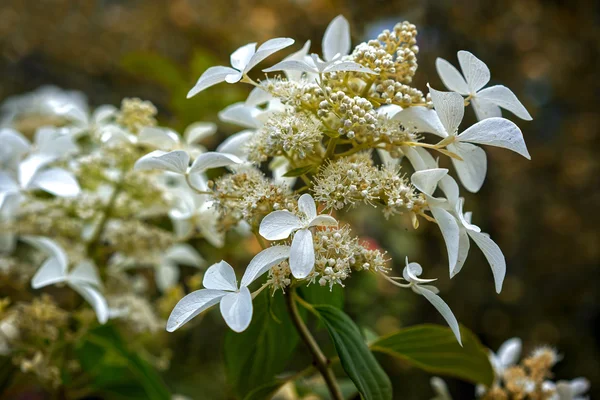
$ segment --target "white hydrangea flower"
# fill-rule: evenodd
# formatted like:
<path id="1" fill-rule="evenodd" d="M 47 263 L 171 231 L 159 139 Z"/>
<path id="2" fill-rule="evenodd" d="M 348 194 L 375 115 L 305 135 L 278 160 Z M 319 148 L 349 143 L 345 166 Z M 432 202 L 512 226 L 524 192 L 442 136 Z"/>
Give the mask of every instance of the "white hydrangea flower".
<path id="1" fill-rule="evenodd" d="M 316 54 L 311 54 L 310 57 L 306 56 L 310 42 L 306 43 L 301 52 L 297 53 L 292 57 L 287 58 L 273 66 L 262 71 L 267 72 L 284 71 L 287 76 L 291 76 L 298 80 L 298 76 L 305 72 L 309 76 L 316 76 L 323 73 L 349 71 L 366 73 L 371 74 L 377 74 L 376 72 L 353 61 L 345 61 L 341 58 L 350 54 L 351 46 L 351 41 L 349 23 L 342 15 L 339 15 L 331 21 L 324 34 L 322 42 L 323 55 L 324 61 Z"/>
<path id="2" fill-rule="evenodd" d="M 501 112 L 500 107 L 510 111 L 518 117 L 525 120 L 531 120 L 532 118 L 528 112 L 511 90 L 502 85 L 497 85 L 483 89 L 490 79 L 490 71 L 486 64 L 480 60 L 470 52 L 461 50 L 457 54 L 460 66 L 463 72 L 464 76 L 449 62 L 441 58 L 437 58 L 436 63 L 436 67 L 439 75 L 442 81 L 447 88 L 464 96 L 469 96 L 472 105 L 477 117 L 480 121 L 488 118 L 501 116 Z"/>
<path id="3" fill-rule="evenodd" d="M 311 273 L 314 268 L 315 258 L 313 236 L 310 228 L 318 226 L 337 226 L 338 222 L 334 218 L 329 215 L 317 215 L 317 210 L 315 202 L 313 198 L 310 194 L 303 194 L 298 201 L 298 208 L 303 217 L 301 218 L 286 210 L 280 210 L 272 212 L 262 219 L 259 229 L 259 234 L 269 241 L 286 239 L 294 233 L 292 241 L 289 264 L 293 276 L 299 279 L 304 279 Z"/>
<path id="4" fill-rule="evenodd" d="M 207 152 L 199 155 L 190 166 L 190 156 L 186 151 L 178 150 L 167 152 L 160 150 L 156 150 L 137 160 L 134 166 L 134 170 L 161 170 L 183 175 L 189 178 L 191 185 L 197 180 L 193 177 L 198 175 L 209 169 L 224 167 L 244 163 L 240 158 L 232 154 L 213 152 Z"/>
<path id="5" fill-rule="evenodd" d="M 447 304 L 437 295 L 439 291 L 435 286 L 427 284 L 438 279 L 425 279 L 419 278 L 423 271 L 421 265 L 415 262 L 408 263 L 408 257 L 405 258 L 406 265 L 403 271 L 402 277 L 407 282 L 409 286 L 414 292 L 423 296 L 433 305 L 446 321 L 454 334 L 458 342 L 462 345 L 461 336 L 458 321 Z"/>
<path id="6" fill-rule="evenodd" d="M 500 293 L 506 272 L 506 263 L 504 255 L 498 245 L 486 234 L 481 232 L 480 228 L 470 222 L 471 217 L 470 213 L 462 214 L 463 199 L 458 197 L 458 187 L 455 181 L 447 175 L 448 169 L 434 168 L 415 172 L 411 178 L 412 184 L 424 194 L 428 202 L 430 210 L 438 223 L 446 244 L 449 259 L 450 277 L 455 276 L 462 268 L 467 258 L 470 246 L 470 237 L 481 250 L 490 265 L 494 278 L 496 291 Z M 432 196 L 438 184 L 448 198 L 436 198 Z"/>
<path id="7" fill-rule="evenodd" d="M 50 239 L 43 237 L 25 236 L 23 240 L 49 256 L 32 278 L 31 284 L 34 289 L 38 289 L 53 284 L 64 283 L 77 292 L 91 305 L 95 312 L 99 322 L 103 324 L 108 320 L 109 312 L 108 305 L 106 300 L 100 291 L 102 284 L 95 266 L 91 260 L 84 260 L 75 265 L 73 269 L 69 271 L 69 261 L 67 255 L 61 247 L 55 242 Z"/>
<path id="8" fill-rule="evenodd" d="M 590 387 L 590 382 L 586 378 L 581 377 L 568 381 L 562 380 L 555 383 L 548 381 L 544 382 L 544 385 L 547 389 L 556 391 L 553 395 L 549 397 L 549 400 L 585 400 L 590 398 L 588 396 L 584 396 Z"/>
<path id="9" fill-rule="evenodd" d="M 531 158 L 528 151 L 521 130 L 512 122 L 503 118 L 489 118 L 474 124 L 458 135 L 459 126 L 464 116 L 464 100 L 460 94 L 453 92 L 441 92 L 430 87 L 431 97 L 436 111 L 419 106 L 405 109 L 396 114 L 393 118 L 402 122 L 404 126 L 416 128 L 420 132 L 429 132 L 441 137 L 448 142 L 447 149 L 459 156 L 463 161 L 452 158 L 453 164 L 464 187 L 468 190 L 475 193 L 480 189 L 485 179 L 487 168 L 487 158 L 484 150 L 473 144 L 482 144 L 505 148 L 513 151 L 529 159 Z"/>
<path id="10" fill-rule="evenodd" d="M 266 249 L 257 254 L 250 262 L 243 276 L 239 286 L 233 269 L 225 260 L 217 263 L 208 268 L 204 276 L 203 283 L 205 288 L 192 292 L 180 300 L 172 311 L 167 323 L 167 331 L 173 332 L 193 318 L 210 307 L 219 303 L 222 316 L 229 327 L 236 332 L 243 332 L 249 325 L 253 314 L 252 299 L 248 286 L 271 268 L 289 257 L 290 250 L 288 246 L 275 246 Z"/>
<path id="11" fill-rule="evenodd" d="M 163 292 L 172 287 L 178 282 L 180 274 L 178 265 L 185 265 L 198 268 L 204 265 L 205 261 L 192 246 L 186 243 L 180 243 L 172 246 L 165 250 L 159 261 L 155 266 L 155 279 L 158 289 Z"/>
<path id="12" fill-rule="evenodd" d="M 232 53 L 230 57 L 231 67 L 217 66 L 208 68 L 200 77 L 195 86 L 191 89 L 187 95 L 188 99 L 207 88 L 222 82 L 233 83 L 237 83 L 256 65 L 271 55 L 293 44 L 295 40 L 288 38 L 276 38 L 268 40 L 264 43 L 256 50 L 256 43 L 251 43 L 241 47 Z"/>

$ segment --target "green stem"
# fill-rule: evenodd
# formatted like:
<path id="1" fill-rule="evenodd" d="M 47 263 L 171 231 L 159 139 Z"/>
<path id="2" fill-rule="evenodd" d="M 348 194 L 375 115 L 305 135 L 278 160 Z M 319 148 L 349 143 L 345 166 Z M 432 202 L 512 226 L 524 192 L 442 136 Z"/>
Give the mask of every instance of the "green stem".
<path id="1" fill-rule="evenodd" d="M 321 374 L 329 390 L 332 400 L 344 400 L 341 390 L 330 367 L 330 362 L 323 353 L 318 344 L 303 321 L 298 311 L 296 303 L 294 299 L 295 295 L 295 288 L 291 286 L 285 294 L 287 308 L 293 323 L 301 338 L 308 348 L 313 358 L 313 362 L 315 367 Z"/>

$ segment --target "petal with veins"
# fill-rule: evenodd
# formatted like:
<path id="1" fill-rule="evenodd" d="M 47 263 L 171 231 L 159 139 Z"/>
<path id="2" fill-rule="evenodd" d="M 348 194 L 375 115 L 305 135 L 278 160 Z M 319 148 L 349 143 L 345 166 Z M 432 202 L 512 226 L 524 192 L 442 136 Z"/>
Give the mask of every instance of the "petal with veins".
<path id="1" fill-rule="evenodd" d="M 243 73 L 246 73 L 263 60 L 275 53 L 293 44 L 294 40 L 290 38 L 275 38 L 267 41 L 262 44 L 251 58 L 248 63 L 244 68 Z"/>
<path id="2" fill-rule="evenodd" d="M 412 174 L 411 179 L 412 184 L 419 190 L 425 194 L 432 195 L 436 188 L 439 182 L 443 177 L 447 175 L 448 170 L 443 168 L 436 168 L 434 169 L 429 169 L 418 171 Z"/>
<path id="3" fill-rule="evenodd" d="M 209 289 L 228 291 L 237 291 L 237 281 L 233 267 L 225 261 L 221 261 L 214 264 L 207 269 L 204 275 L 203 282 L 203 286 Z"/>
<path id="4" fill-rule="evenodd" d="M 174 331 L 205 310 L 219 302 L 228 292 L 218 290 L 204 289 L 200 289 L 189 294 L 182 298 L 176 305 L 168 318 L 166 330 L 170 332 Z"/>
<path id="5" fill-rule="evenodd" d="M 310 224 L 309 222 L 309 227 L 320 226 L 338 226 L 338 222 L 336 219 L 329 215 L 318 215 L 318 216 L 311 220 Z"/>
<path id="6" fill-rule="evenodd" d="M 522 133 L 518 126 L 511 121 L 504 118 L 488 118 L 473 125 L 467 129 L 458 136 L 458 140 L 462 142 L 466 142 L 489 145 L 509 149 L 519 154 L 528 159 L 531 159 L 530 155 L 525 144 Z"/>
<path id="7" fill-rule="evenodd" d="M 532 120 L 532 117 L 523 105 L 511 90 L 502 85 L 497 85 L 487 88 L 486 88 L 477 93 L 477 98 L 489 101 L 511 112 L 521 119 L 528 120 Z"/>
<path id="8" fill-rule="evenodd" d="M 217 147 L 216 151 L 224 153 L 229 153 L 245 159 L 247 157 L 247 153 L 246 144 L 255 133 L 255 130 L 244 130 L 230 136 L 226 139 Z"/>
<path id="9" fill-rule="evenodd" d="M 286 210 L 279 210 L 271 213 L 264 217 L 260 224 L 259 231 L 260 235 L 269 240 L 280 240 L 288 238 L 293 231 L 302 227 L 302 221 L 294 214 Z"/>
<path id="10" fill-rule="evenodd" d="M 462 346 L 461 336 L 459 327 L 458 322 L 456 318 L 447 304 L 436 294 L 432 291 L 423 287 L 417 286 L 413 286 L 414 290 L 425 297 L 437 310 L 447 322 L 459 343 Z"/>
<path id="11" fill-rule="evenodd" d="M 487 159 L 485 151 L 479 147 L 468 143 L 457 142 L 448 146 L 448 150 L 456 154 L 462 158 L 462 161 L 452 158 L 452 162 L 458 174 L 458 176 L 463 186 L 470 192 L 475 193 L 479 191 L 485 179 L 487 168 Z"/>
<path id="12" fill-rule="evenodd" d="M 469 90 L 468 85 L 464 78 L 458 70 L 450 63 L 444 59 L 440 58 L 436 58 L 436 68 L 439 75 L 441 79 L 444 84 L 449 90 L 457 92 L 463 95 L 469 95 Z"/>
<path id="13" fill-rule="evenodd" d="M 477 96 L 471 99 L 471 104 L 478 120 L 481 121 L 488 118 L 501 117 L 502 113 L 500 107 L 493 103 L 485 99 L 480 98 Z"/>
<path id="14" fill-rule="evenodd" d="M 212 86 L 225 81 L 227 77 L 233 75 L 238 74 L 238 71 L 234 69 L 229 67 L 219 66 L 215 66 L 209 68 L 202 74 L 193 88 L 187 93 L 187 98 L 190 98 L 202 91 Z"/>
<path id="15" fill-rule="evenodd" d="M 437 207 L 432 207 L 431 212 L 439 226 L 443 237 L 446 244 L 449 261 L 449 269 L 451 273 L 455 269 L 458 257 L 459 249 L 459 237 L 460 233 L 458 224 L 455 218 L 449 212 Z"/>
<path id="16" fill-rule="evenodd" d="M 200 154 L 194 161 L 188 172 L 190 174 L 200 173 L 208 169 L 217 168 L 238 164 L 244 162 L 236 156 L 232 154 L 213 152 L 205 152 L 207 153 Z"/>
<path id="17" fill-rule="evenodd" d="M 448 135 L 455 135 L 458 131 L 459 126 L 464 116 L 464 100 L 462 96 L 455 92 L 446 92 L 438 91 L 430 87 L 429 88 L 432 100 L 437 114 Z"/>
<path id="18" fill-rule="evenodd" d="M 467 51 L 459 51 L 457 55 L 462 70 L 469 87 L 469 91 L 471 94 L 475 94 L 489 82 L 490 78 L 490 71 L 486 64 L 480 60 L 471 53 Z"/>
<path id="19" fill-rule="evenodd" d="M 306 278 L 314 268 L 315 258 L 313 239 L 311 231 L 307 229 L 301 229 L 296 232 L 293 238 L 290 253 L 289 263 L 292 274 L 295 278 L 300 279 Z"/>
<path id="20" fill-rule="evenodd" d="M 298 208 L 300 212 L 301 212 L 310 220 L 314 219 L 317 215 L 317 211 L 315 202 L 313 198 L 310 194 L 306 193 L 299 197 L 298 204 Z"/>
<path id="21" fill-rule="evenodd" d="M 189 156 L 187 152 L 180 150 L 169 152 L 165 152 L 160 150 L 156 150 L 138 159 L 134 165 L 134 170 L 150 170 L 155 169 L 173 172 L 180 174 L 185 174 L 189 164 Z"/>
<path id="22" fill-rule="evenodd" d="M 503 282 L 506 272 L 506 263 L 504 255 L 498 245 L 488 236 L 486 234 L 470 230 L 467 230 L 468 233 L 471 238 L 484 254 L 492 270 L 493 274 L 497 293 L 501 292 Z"/>
<path id="23" fill-rule="evenodd" d="M 239 292 L 226 294 L 221 300 L 220 305 L 221 314 L 228 326 L 234 331 L 239 333 L 245 330 L 251 322 L 253 310 L 251 293 L 247 287 L 242 286 Z"/>
<path id="24" fill-rule="evenodd" d="M 290 246 L 273 246 L 263 250 L 252 259 L 246 269 L 241 281 L 240 286 L 249 286 L 254 281 L 274 266 L 290 257 Z"/>
<path id="25" fill-rule="evenodd" d="M 412 129 L 419 133 L 431 133 L 444 138 L 448 136 L 448 134 L 438 115 L 434 110 L 421 106 L 416 106 L 414 107 L 410 107 L 403 110 L 394 115 L 392 119 L 402 122 L 400 123 L 408 129 Z"/>
<path id="26" fill-rule="evenodd" d="M 351 40 L 349 22 L 341 15 L 339 15 L 333 19 L 327 27 L 322 40 L 322 48 L 324 59 L 327 61 L 332 61 L 336 55 L 344 56 L 349 54 L 351 49 Z"/>

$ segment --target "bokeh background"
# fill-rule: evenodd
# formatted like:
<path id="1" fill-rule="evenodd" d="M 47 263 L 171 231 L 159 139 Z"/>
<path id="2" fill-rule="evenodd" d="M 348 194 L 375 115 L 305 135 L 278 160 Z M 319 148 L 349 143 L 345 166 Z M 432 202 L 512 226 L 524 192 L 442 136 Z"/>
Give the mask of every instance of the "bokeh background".
<path id="1" fill-rule="evenodd" d="M 492 72 L 492 83 L 501 83 L 511 88 L 532 114 L 533 122 L 515 121 L 522 127 L 533 161 L 528 161 L 511 152 L 486 148 L 489 160 L 488 179 L 478 196 L 467 195 L 466 208 L 474 211 L 474 222 L 492 235 L 507 256 L 508 272 L 502 295 L 495 295 L 491 274 L 483 256 L 474 247 L 463 271 L 456 279 L 448 280 L 444 245 L 436 227 L 424 223 L 416 233 L 400 218 L 373 226 L 374 210 L 360 209 L 350 215 L 361 235 L 388 250 L 399 268 L 405 255 L 428 267 L 432 275 L 441 277 L 438 287 L 460 321 L 477 333 L 485 344 L 494 349 L 511 336 L 522 337 L 526 351 L 544 343 L 556 347 L 565 357 L 554 369 L 558 380 L 586 376 L 592 381 L 591 398 L 600 398 L 600 166 L 600 76 L 600 4 L 589 0 L 553 1 L 525 0 L 500 1 L 288 0 L 152 0 L 1 0 L 0 5 L 0 99 L 48 84 L 84 91 L 92 105 L 119 104 L 122 97 L 139 97 L 150 100 L 159 107 L 161 124 L 182 128 L 195 120 L 216 121 L 216 113 L 226 105 L 244 98 L 251 87 L 219 85 L 188 101 L 184 96 L 204 69 L 213 64 L 227 64 L 229 53 L 240 45 L 282 35 L 296 38 L 295 49 L 311 38 L 313 51 L 319 51 L 321 36 L 330 19 L 341 13 L 351 22 L 354 45 L 405 19 L 417 25 L 420 50 L 416 86 L 424 90 L 426 82 L 439 89 L 443 88 L 435 70 L 435 57 L 443 57 L 456 65 L 456 51 L 467 49 L 486 62 Z M 218 316 L 209 315 L 197 328 L 175 334 L 172 366 L 165 376 L 170 387 L 195 399 L 223 399 L 228 397 L 221 359 L 224 327 Z M 346 310 L 361 325 L 381 334 L 418 322 L 444 323 L 429 304 L 358 273 L 346 292 Z M 431 395 L 426 374 L 384 357 L 382 361 L 403 399 L 423 399 Z M 470 398 L 472 386 L 449 380 L 455 398 Z M 235 132 L 236 127 L 220 123 L 222 137 Z M 467 123 L 475 122 L 471 112 L 467 112 Z"/>

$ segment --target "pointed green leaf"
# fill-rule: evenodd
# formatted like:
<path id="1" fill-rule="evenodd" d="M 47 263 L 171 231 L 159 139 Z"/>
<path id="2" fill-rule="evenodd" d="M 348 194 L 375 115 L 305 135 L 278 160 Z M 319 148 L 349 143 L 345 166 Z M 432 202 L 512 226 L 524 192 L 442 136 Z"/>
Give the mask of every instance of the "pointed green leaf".
<path id="1" fill-rule="evenodd" d="M 453 376 L 475 383 L 480 383 L 490 387 L 494 378 L 494 373 L 488 358 L 488 352 L 473 333 L 464 326 L 460 326 L 463 348 L 459 345 L 452 331 L 448 327 L 428 324 L 424 324 L 407 328 L 379 339 L 370 345 L 372 351 L 383 352 L 407 361 L 415 366 L 435 374 Z"/>
<path id="2" fill-rule="evenodd" d="M 365 343 L 359 329 L 351 319 L 341 310 L 330 305 L 314 305 L 315 309 L 328 330 L 340 359 L 341 365 L 360 393 L 362 398 L 366 400 L 387 400 L 392 399 L 392 388 L 390 380 Z"/>
<path id="3" fill-rule="evenodd" d="M 282 176 L 286 177 L 298 177 L 307 173 L 314 169 L 316 167 L 313 165 L 308 165 L 296 168 L 295 168 L 288 171 Z"/>

